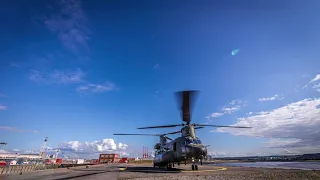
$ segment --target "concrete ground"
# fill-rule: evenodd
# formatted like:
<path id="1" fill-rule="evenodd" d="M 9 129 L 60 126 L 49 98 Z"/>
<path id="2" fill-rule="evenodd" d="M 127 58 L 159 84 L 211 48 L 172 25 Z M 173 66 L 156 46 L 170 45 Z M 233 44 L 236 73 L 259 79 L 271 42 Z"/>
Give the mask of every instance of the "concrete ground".
<path id="1" fill-rule="evenodd" d="M 185 179 L 183 180 L 192 179 L 221 179 L 225 180 L 234 179 L 240 180 L 245 179 L 277 179 L 281 180 L 308 179 L 308 180 L 315 179 L 320 180 L 320 171 L 292 170 L 257 168 L 233 167 L 219 167 L 211 165 L 205 165 L 199 166 L 199 171 L 192 171 L 190 165 L 181 165 L 169 171 L 165 171 L 164 169 L 154 168 L 150 165 L 147 164 L 143 165 L 139 165 L 121 164 L 117 165 L 111 164 L 107 165 L 103 165 L 97 165 L 87 168 L 83 167 L 79 167 L 67 169 L 63 168 L 59 169 L 31 172 L 26 173 L 19 175 L 0 176 L 0 179 L 13 180 L 51 180 L 70 179 L 85 180 L 94 179 L 98 180 L 133 179 L 146 180 L 161 179 L 165 180 L 174 179 Z"/>

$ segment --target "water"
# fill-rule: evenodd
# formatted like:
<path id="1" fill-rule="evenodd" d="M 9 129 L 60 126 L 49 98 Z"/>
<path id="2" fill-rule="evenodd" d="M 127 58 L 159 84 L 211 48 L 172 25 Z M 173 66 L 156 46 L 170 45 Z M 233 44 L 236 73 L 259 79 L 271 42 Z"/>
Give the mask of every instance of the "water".
<path id="1" fill-rule="evenodd" d="M 320 162 L 250 162 L 246 163 L 219 163 L 215 165 L 228 166 L 235 166 L 250 167 L 254 167 L 271 168 L 276 168 L 289 169 L 293 169 L 312 170 L 320 170 Z"/>

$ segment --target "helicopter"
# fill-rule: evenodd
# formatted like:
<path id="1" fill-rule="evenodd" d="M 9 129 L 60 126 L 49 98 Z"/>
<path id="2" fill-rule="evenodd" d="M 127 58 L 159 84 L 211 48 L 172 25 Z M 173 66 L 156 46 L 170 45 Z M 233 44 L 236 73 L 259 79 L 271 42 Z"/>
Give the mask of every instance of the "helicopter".
<path id="1" fill-rule="evenodd" d="M 164 167 L 168 170 L 172 168 L 175 164 L 180 165 L 180 163 L 188 164 L 192 164 L 191 169 L 194 170 L 198 170 L 197 161 L 202 165 L 203 160 L 206 159 L 207 153 L 207 147 L 211 145 L 204 145 L 200 139 L 196 136 L 195 129 L 200 129 L 206 127 L 217 127 L 240 128 L 250 128 L 252 127 L 234 126 L 215 125 L 201 124 L 191 123 L 191 108 L 194 103 L 195 94 L 199 91 L 193 90 L 188 90 L 184 91 L 175 92 L 178 100 L 179 108 L 181 111 L 181 119 L 186 123 L 179 124 L 158 126 L 142 127 L 136 129 L 140 129 L 167 128 L 180 126 L 182 127 L 180 131 L 178 131 L 162 134 L 113 134 L 116 135 L 137 135 L 156 136 L 160 136 L 160 142 L 155 145 L 153 149 L 156 149 L 155 155 L 153 163 L 153 167 Z M 170 139 L 167 135 L 177 134 L 181 132 L 181 136 L 175 139 Z M 168 143 L 167 140 L 172 140 Z"/>

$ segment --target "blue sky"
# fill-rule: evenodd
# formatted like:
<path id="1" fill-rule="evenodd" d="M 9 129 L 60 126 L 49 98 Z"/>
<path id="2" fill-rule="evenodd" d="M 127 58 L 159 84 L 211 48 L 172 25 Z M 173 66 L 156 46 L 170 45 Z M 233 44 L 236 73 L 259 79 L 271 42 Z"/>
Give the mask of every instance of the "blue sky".
<path id="1" fill-rule="evenodd" d="M 198 135 L 205 144 L 211 144 L 210 153 L 214 155 L 227 155 L 313 152 L 320 148 L 320 143 L 313 149 L 310 137 L 320 137 L 320 134 L 308 134 L 316 124 L 320 123 L 315 117 L 319 112 L 320 71 L 319 67 L 320 25 L 317 10 L 318 2 L 304 2 L 254 1 L 248 0 L 243 2 L 231 1 L 160 1 L 44 1 L 36 0 L 32 2 L 12 1 L 4 3 L 0 8 L 2 28 L 0 30 L 0 137 L 9 144 L 2 151 L 21 150 L 39 150 L 45 136 L 49 137 L 48 146 L 52 148 L 64 148 L 77 153 L 81 149 L 91 154 L 92 147 L 99 152 L 103 152 L 107 149 L 131 154 L 138 153 L 144 145 L 151 149 L 158 139 L 154 137 L 127 137 L 113 136 L 112 133 L 149 132 L 162 133 L 177 129 L 137 130 L 136 127 L 153 125 L 174 124 L 181 122 L 173 92 L 185 89 L 197 89 L 201 91 L 193 113 L 193 122 L 226 125 L 241 124 L 254 126 L 254 130 L 247 131 L 207 128 L 198 131 Z M 232 50 L 240 49 L 236 55 L 232 55 Z M 289 136 L 284 138 L 281 133 Z M 231 149 L 238 149 L 237 153 Z"/>

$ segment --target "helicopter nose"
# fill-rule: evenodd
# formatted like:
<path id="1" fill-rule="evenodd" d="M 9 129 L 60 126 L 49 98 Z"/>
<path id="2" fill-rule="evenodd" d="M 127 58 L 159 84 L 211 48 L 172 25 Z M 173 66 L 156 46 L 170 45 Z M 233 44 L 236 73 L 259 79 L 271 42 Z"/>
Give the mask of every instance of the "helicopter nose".
<path id="1" fill-rule="evenodd" d="M 192 149 L 193 153 L 201 155 L 199 154 L 203 155 L 206 155 L 206 149 L 203 147 L 193 147 Z"/>

